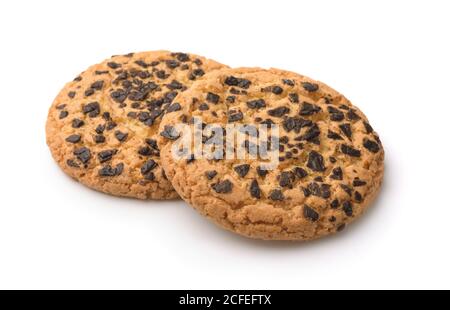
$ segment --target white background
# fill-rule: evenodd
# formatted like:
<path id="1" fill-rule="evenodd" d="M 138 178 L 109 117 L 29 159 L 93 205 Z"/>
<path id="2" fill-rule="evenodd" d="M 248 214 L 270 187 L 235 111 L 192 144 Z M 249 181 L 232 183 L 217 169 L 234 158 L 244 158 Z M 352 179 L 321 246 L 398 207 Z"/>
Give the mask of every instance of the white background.
<path id="1" fill-rule="evenodd" d="M 450 7 L 448 1 L 232 1 L 91 1 L 14 1 L 0 1 L 0 107 L 0 288 L 81 289 L 283 289 L 450 288 L 449 124 L 450 120 Z M 339 235 L 308 243 L 268 242 L 249 240 L 217 228 L 182 202 L 150 202 L 116 198 L 90 190 L 66 177 L 53 161 L 46 145 L 44 129 L 48 107 L 61 87 L 88 66 L 114 54 L 156 49 L 166 49 L 201 54 L 232 66 L 278 67 L 295 71 L 325 82 L 344 94 L 365 112 L 383 141 L 386 153 L 386 173 L 383 191 L 365 216 Z"/>

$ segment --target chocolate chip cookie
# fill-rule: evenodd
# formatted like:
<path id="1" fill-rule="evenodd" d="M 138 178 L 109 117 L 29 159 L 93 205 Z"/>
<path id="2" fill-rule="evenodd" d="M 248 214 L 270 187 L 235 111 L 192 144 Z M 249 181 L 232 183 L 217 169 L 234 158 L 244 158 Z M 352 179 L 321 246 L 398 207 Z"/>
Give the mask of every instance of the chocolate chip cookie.
<path id="1" fill-rule="evenodd" d="M 99 64 L 92 66 L 64 86 L 54 101 L 49 111 L 46 127 L 47 143 L 55 160 L 65 173 L 89 187 L 112 195 L 133 197 L 143 199 L 170 199 L 178 197 L 160 166 L 160 152 L 156 139 L 160 122 L 166 113 L 180 109 L 180 104 L 173 99 L 209 71 L 226 67 L 216 62 L 196 55 L 181 53 L 173 53 L 166 51 L 151 51 L 112 57 Z"/>
<path id="2" fill-rule="evenodd" d="M 365 211 L 380 189 L 384 168 L 384 151 L 379 138 L 363 113 L 341 94 L 322 83 L 295 73 L 274 69 L 242 68 L 238 69 L 225 69 L 209 73 L 177 97 L 178 109 L 166 114 L 160 125 L 159 145 L 162 165 L 168 178 L 181 197 L 202 214 L 224 228 L 251 238 L 287 240 L 310 240 L 340 231 Z M 191 132 L 184 129 L 196 126 L 203 130 L 214 123 L 227 139 L 232 133 L 227 131 L 232 123 L 256 128 L 252 134 L 246 134 L 247 140 L 220 149 L 219 155 L 242 146 L 248 154 L 252 148 L 259 150 L 256 158 L 213 156 L 205 156 L 205 152 L 192 150 L 180 143 Z M 265 126 L 278 130 L 278 135 L 270 134 L 270 141 L 276 141 L 267 147 L 263 147 L 263 139 L 250 140 L 263 134 L 258 129 Z M 203 148 L 211 144 L 211 131 L 200 130 L 199 143 Z M 276 153 L 277 165 L 270 167 L 260 151 Z M 218 148 L 223 141 L 214 146 Z"/>

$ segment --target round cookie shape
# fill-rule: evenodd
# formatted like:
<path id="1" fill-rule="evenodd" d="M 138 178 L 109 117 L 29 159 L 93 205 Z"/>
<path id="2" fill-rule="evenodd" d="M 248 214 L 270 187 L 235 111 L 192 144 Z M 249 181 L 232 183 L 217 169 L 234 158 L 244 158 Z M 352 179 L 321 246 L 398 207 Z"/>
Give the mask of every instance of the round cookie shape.
<path id="1" fill-rule="evenodd" d="M 64 86 L 50 108 L 46 125 L 47 143 L 55 160 L 65 173 L 87 186 L 99 191 L 118 196 L 132 197 L 142 199 L 173 199 L 179 197 L 162 171 L 156 138 L 160 121 L 167 112 L 179 110 L 179 104 L 173 100 L 179 93 L 183 92 L 195 81 L 209 71 L 226 67 L 219 63 L 196 55 L 163 51 L 150 51 L 111 57 L 101 63 L 92 66 Z"/>
<path id="2" fill-rule="evenodd" d="M 220 226 L 247 237 L 272 240 L 310 240 L 340 231 L 365 211 L 380 189 L 384 168 L 384 151 L 380 140 L 363 113 L 341 94 L 322 83 L 298 74 L 276 69 L 241 68 L 237 69 L 225 69 L 209 73 L 201 80 L 194 83 L 191 88 L 177 97 L 182 109 L 167 114 L 161 123 L 159 141 L 162 164 L 168 178 L 181 197 L 202 214 Z M 195 123 L 194 119 L 201 119 L 203 129 L 217 123 L 228 139 L 227 125 L 236 124 L 257 127 L 262 124 L 278 127 L 278 165 L 272 170 L 267 169 L 262 158 L 221 159 L 202 156 L 178 157 L 177 144 L 187 133 L 179 129 L 178 125 Z M 202 132 L 201 144 L 208 144 L 208 135 Z M 261 147 L 261 139 L 256 146 Z"/>

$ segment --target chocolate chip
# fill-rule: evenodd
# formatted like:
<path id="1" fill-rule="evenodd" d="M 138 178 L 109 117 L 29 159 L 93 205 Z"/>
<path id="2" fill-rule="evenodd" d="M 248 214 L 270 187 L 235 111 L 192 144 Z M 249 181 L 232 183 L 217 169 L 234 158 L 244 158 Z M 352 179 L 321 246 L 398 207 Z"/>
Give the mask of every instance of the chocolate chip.
<path id="1" fill-rule="evenodd" d="M 348 123 L 343 124 L 339 125 L 339 127 L 342 132 L 346 136 L 350 139 L 352 136 L 352 132 L 351 125 Z"/>
<path id="2" fill-rule="evenodd" d="M 299 114 L 303 116 L 308 116 L 312 115 L 321 111 L 321 109 L 319 106 L 305 102 L 304 102 L 301 109 Z"/>
<path id="3" fill-rule="evenodd" d="M 119 90 L 112 91 L 110 94 L 111 98 L 116 102 L 121 103 L 123 103 L 127 97 L 128 93 L 125 91 L 121 89 L 117 89 Z"/>
<path id="4" fill-rule="evenodd" d="M 370 151 L 370 152 L 375 153 L 379 152 L 380 148 L 378 144 L 376 142 L 369 139 L 364 139 L 363 144 L 364 147 Z"/>
<path id="5" fill-rule="evenodd" d="M 353 186 L 356 187 L 364 186 L 368 183 L 367 182 L 358 178 L 355 178 L 353 181 Z"/>
<path id="6" fill-rule="evenodd" d="M 166 60 L 165 63 L 168 68 L 173 69 L 177 68 L 180 64 L 178 61 L 174 60 Z"/>
<path id="7" fill-rule="evenodd" d="M 176 80 L 173 80 L 168 84 L 165 86 L 171 90 L 179 89 L 183 89 L 183 87 L 184 87 L 182 83 L 181 83 Z"/>
<path id="8" fill-rule="evenodd" d="M 135 60 L 135 64 L 136 64 L 141 67 L 143 68 L 147 68 L 148 66 L 148 65 L 145 61 L 141 60 L 137 60 L 136 62 Z"/>
<path id="9" fill-rule="evenodd" d="M 284 196 L 281 190 L 277 189 L 276 189 L 272 191 L 269 196 L 270 199 L 276 201 L 280 201 L 284 200 Z"/>
<path id="10" fill-rule="evenodd" d="M 79 168 L 80 167 L 76 161 L 72 159 L 68 159 L 66 162 L 68 166 L 75 168 Z"/>
<path id="11" fill-rule="evenodd" d="M 283 84 L 290 86 L 293 86 L 291 87 L 295 86 L 295 84 L 293 80 L 288 79 L 284 79 L 282 80 Z"/>
<path id="12" fill-rule="evenodd" d="M 344 113 L 336 108 L 332 107 L 333 106 L 329 106 L 327 107 L 329 114 L 330 112 L 330 119 L 333 121 L 339 122 L 343 120 L 344 118 Z"/>
<path id="13" fill-rule="evenodd" d="M 331 179 L 338 180 L 342 180 L 343 178 L 343 173 L 341 168 L 339 167 L 332 169 L 332 175 L 330 177 Z"/>
<path id="14" fill-rule="evenodd" d="M 339 200 L 337 199 L 335 199 L 331 202 L 330 207 L 333 209 L 337 209 L 339 206 Z"/>
<path id="15" fill-rule="evenodd" d="M 102 163 L 111 160 L 113 156 L 114 155 L 118 152 L 117 151 L 116 149 L 113 149 L 109 150 L 105 150 L 98 153 L 98 157 L 101 164 Z"/>
<path id="16" fill-rule="evenodd" d="M 150 120 L 150 113 L 145 111 L 141 112 L 139 112 L 138 116 L 138 120 L 142 122 L 144 122 L 148 120 L 149 118 Z"/>
<path id="17" fill-rule="evenodd" d="M 318 176 L 314 178 L 314 181 L 319 182 L 323 182 L 323 177 L 319 176 Z"/>
<path id="18" fill-rule="evenodd" d="M 147 160 L 141 168 L 141 173 L 142 175 L 146 175 L 147 174 L 157 166 L 157 164 L 154 160 L 150 159 L 148 160 Z"/>
<path id="19" fill-rule="evenodd" d="M 362 118 L 358 115 L 357 115 L 355 110 L 352 109 L 351 108 L 347 114 L 347 119 L 352 120 L 358 120 Z"/>
<path id="20" fill-rule="evenodd" d="M 213 170 L 209 170 L 211 171 L 207 171 L 205 174 L 208 180 L 212 180 L 217 174 L 217 171 Z"/>
<path id="21" fill-rule="evenodd" d="M 154 181 L 156 177 L 155 178 L 155 174 L 152 172 L 150 172 L 144 175 L 144 179 L 150 181 Z"/>
<path id="22" fill-rule="evenodd" d="M 292 172 L 288 171 L 282 171 L 279 177 L 279 184 L 281 187 L 285 187 L 292 188 L 292 184 L 295 180 L 295 176 Z"/>
<path id="23" fill-rule="evenodd" d="M 201 111 L 205 111 L 210 109 L 209 108 L 208 104 L 204 103 L 203 103 L 201 104 L 200 104 L 198 109 Z"/>
<path id="24" fill-rule="evenodd" d="M 64 111 L 61 111 L 59 115 L 59 119 L 63 119 L 67 117 L 69 115 L 68 111 L 62 110 Z"/>
<path id="25" fill-rule="evenodd" d="M 88 97 L 89 96 L 93 95 L 95 91 L 93 90 L 95 89 L 89 88 L 85 90 L 84 95 Z"/>
<path id="26" fill-rule="evenodd" d="M 105 128 L 105 125 L 99 124 L 96 128 L 96 130 L 95 128 L 96 133 L 100 134 L 104 132 Z"/>
<path id="27" fill-rule="evenodd" d="M 325 199 L 326 199 L 330 198 L 331 194 L 330 187 L 331 189 L 331 185 L 327 184 L 321 184 L 321 197 Z"/>
<path id="28" fill-rule="evenodd" d="M 319 219 L 319 215 L 315 210 L 310 207 L 306 205 L 304 205 L 303 208 L 303 216 L 307 219 L 312 221 L 313 222 L 317 221 Z"/>
<path id="29" fill-rule="evenodd" d="M 75 149 L 73 153 L 83 164 L 87 164 L 89 161 L 91 157 L 91 155 L 90 150 L 86 147 L 80 147 L 82 148 Z"/>
<path id="30" fill-rule="evenodd" d="M 126 133 L 122 132 L 118 130 L 114 132 L 116 139 L 121 142 L 125 141 L 127 139 L 128 135 L 128 133 Z"/>
<path id="31" fill-rule="evenodd" d="M 72 99 L 75 97 L 76 93 L 75 91 L 71 91 L 68 93 L 68 97 Z"/>
<path id="32" fill-rule="evenodd" d="M 309 183 L 307 188 L 309 192 L 310 193 L 315 196 L 324 198 L 325 199 L 329 198 L 331 194 L 330 189 L 330 185 L 326 184 L 319 184 L 315 182 Z"/>
<path id="33" fill-rule="evenodd" d="M 147 156 L 154 155 L 154 153 L 152 149 L 150 147 L 146 146 L 141 146 L 138 150 L 138 154 L 143 156 Z"/>
<path id="34" fill-rule="evenodd" d="M 272 93 L 277 94 L 277 95 L 282 94 L 283 90 L 280 86 L 274 85 L 276 86 L 272 86 L 271 89 Z"/>
<path id="35" fill-rule="evenodd" d="M 248 108 L 252 109 L 256 109 L 265 107 L 266 105 L 265 100 L 263 99 L 254 99 L 256 100 L 251 100 L 247 102 L 247 104 Z"/>
<path id="36" fill-rule="evenodd" d="M 255 180 L 253 180 L 250 185 L 250 193 L 252 197 L 259 199 L 261 198 L 261 191 L 257 181 Z"/>
<path id="37" fill-rule="evenodd" d="M 352 195 L 352 188 L 351 188 L 348 186 L 344 184 L 340 184 L 340 186 L 347 194 L 348 195 L 351 197 Z"/>
<path id="38" fill-rule="evenodd" d="M 258 175 L 262 177 L 264 177 L 268 174 L 268 170 L 264 169 L 260 166 L 259 165 L 256 169 Z"/>
<path id="39" fill-rule="evenodd" d="M 110 72 L 107 70 L 96 70 L 95 73 L 95 75 L 102 75 L 107 74 Z"/>
<path id="40" fill-rule="evenodd" d="M 129 99 L 133 101 L 142 101 L 146 99 L 148 95 L 148 92 L 144 91 L 140 91 L 134 90 L 133 92 L 132 90 L 128 96 Z"/>
<path id="41" fill-rule="evenodd" d="M 161 133 L 160 131 L 160 135 L 170 140 L 175 140 L 179 138 L 180 137 L 180 133 L 178 133 L 174 127 L 169 125 L 165 125 L 164 128 L 164 129 Z"/>
<path id="42" fill-rule="evenodd" d="M 73 134 L 69 136 L 65 139 L 68 142 L 73 143 L 77 143 L 81 140 L 81 136 L 77 134 Z"/>
<path id="43" fill-rule="evenodd" d="M 121 67 L 121 64 L 114 62 L 109 62 L 108 61 L 107 66 L 112 69 L 116 69 Z"/>
<path id="44" fill-rule="evenodd" d="M 252 83 L 248 80 L 240 78 L 237 78 L 233 76 L 230 76 L 225 79 L 224 83 L 229 86 L 237 86 L 241 88 L 248 89 L 251 84 Z"/>
<path id="45" fill-rule="evenodd" d="M 333 140 L 343 140 L 343 138 L 338 134 L 330 130 L 328 130 L 328 132 L 327 137 Z"/>
<path id="46" fill-rule="evenodd" d="M 169 113 L 181 110 L 181 105 L 178 103 L 171 103 L 173 104 L 169 104 L 171 105 L 166 109 L 167 113 Z"/>
<path id="47" fill-rule="evenodd" d="M 215 192 L 220 193 L 228 193 L 232 191 L 233 185 L 229 180 L 224 180 L 226 181 L 219 182 L 212 185 L 212 189 L 213 188 Z"/>
<path id="48" fill-rule="evenodd" d="M 110 131 L 111 130 L 117 126 L 118 125 L 114 122 L 112 121 L 108 121 L 110 122 L 107 122 L 106 126 L 106 130 Z"/>
<path id="49" fill-rule="evenodd" d="M 59 104 L 61 105 L 57 105 L 56 108 L 56 109 L 61 110 L 63 109 L 68 105 L 64 104 Z"/>
<path id="50" fill-rule="evenodd" d="M 78 118 L 74 118 L 72 121 L 72 127 L 75 128 L 79 128 L 83 126 L 84 125 L 84 121 Z"/>
<path id="51" fill-rule="evenodd" d="M 311 194 L 310 190 L 309 189 L 305 187 L 301 187 L 301 191 L 302 190 L 305 197 L 309 197 Z"/>
<path id="52" fill-rule="evenodd" d="M 307 176 L 308 174 L 306 170 L 302 168 L 298 167 L 295 167 L 294 170 L 295 175 L 300 179 L 301 179 Z"/>
<path id="53" fill-rule="evenodd" d="M 169 92 L 164 95 L 164 102 L 169 103 L 170 103 L 174 100 L 178 93 L 179 92 L 173 91 L 171 92 Z"/>
<path id="54" fill-rule="evenodd" d="M 353 215 L 353 210 L 352 205 L 350 201 L 345 201 L 343 204 L 343 210 L 346 215 L 349 216 L 349 217 Z"/>
<path id="55" fill-rule="evenodd" d="M 100 81 L 95 81 L 95 82 L 91 84 L 90 88 L 94 89 L 95 90 L 101 90 L 103 88 L 104 82 L 103 80 L 98 80 Z"/>
<path id="56" fill-rule="evenodd" d="M 153 139 L 149 139 L 149 138 L 145 140 L 146 144 L 147 144 L 151 147 L 156 150 L 159 150 L 157 145 L 157 141 Z"/>
<path id="57" fill-rule="evenodd" d="M 240 177 L 245 177 L 249 171 L 250 167 L 250 165 L 246 164 L 242 164 L 244 165 L 240 165 L 233 168 Z"/>
<path id="58" fill-rule="evenodd" d="M 124 164 L 123 163 L 119 163 L 116 167 L 112 167 L 111 165 L 106 165 L 101 168 L 98 172 L 99 174 L 99 176 L 106 177 L 118 176 L 119 175 L 122 173 L 124 166 Z"/>
<path id="59" fill-rule="evenodd" d="M 105 136 L 101 135 L 95 135 L 94 138 L 94 142 L 98 144 L 101 143 L 105 142 L 106 139 Z"/>
<path id="60" fill-rule="evenodd" d="M 293 103 L 299 103 L 299 98 L 298 94 L 294 93 L 290 93 L 288 96 L 289 100 Z"/>
<path id="61" fill-rule="evenodd" d="M 207 101 L 211 103 L 216 104 L 219 102 L 220 98 L 220 96 L 216 94 L 209 92 L 208 91 L 206 98 Z"/>
<path id="62" fill-rule="evenodd" d="M 312 141 L 320 135 L 320 130 L 316 123 L 314 125 L 309 128 L 305 134 L 300 137 L 300 140 Z"/>
<path id="63" fill-rule="evenodd" d="M 237 95 L 241 94 L 241 91 L 233 87 L 231 87 L 229 91 L 231 94 Z"/>
<path id="64" fill-rule="evenodd" d="M 170 75 L 166 74 L 167 73 L 163 70 L 159 70 L 157 71 L 156 72 L 156 76 L 160 79 L 165 79 Z"/>
<path id="65" fill-rule="evenodd" d="M 336 158 L 331 156 L 330 158 L 329 156 L 329 161 L 332 163 L 336 163 L 337 159 L 336 161 Z"/>
<path id="66" fill-rule="evenodd" d="M 372 127 L 369 123 L 365 122 L 363 122 L 364 126 L 366 130 L 366 133 L 369 134 L 373 132 L 373 128 Z"/>
<path id="67" fill-rule="evenodd" d="M 314 92 L 318 90 L 319 88 L 318 84 L 314 83 L 306 82 L 302 82 L 302 85 L 305 90 L 309 92 Z"/>
<path id="68" fill-rule="evenodd" d="M 174 55 L 177 59 L 178 61 L 182 62 L 186 62 L 190 60 L 189 55 L 187 53 L 183 53 L 179 52 L 181 53 L 175 53 Z"/>
<path id="69" fill-rule="evenodd" d="M 236 96 L 228 96 L 226 99 L 226 101 L 230 103 L 234 103 L 236 98 Z"/>
<path id="70" fill-rule="evenodd" d="M 311 151 L 309 154 L 308 158 L 307 167 L 315 171 L 324 171 L 325 169 L 323 158 L 321 154 L 315 151 Z"/>
<path id="71" fill-rule="evenodd" d="M 329 222 L 333 222 L 332 223 L 336 221 L 337 220 L 335 216 L 331 216 L 330 218 L 329 216 L 329 220 L 328 218 Z"/>
<path id="72" fill-rule="evenodd" d="M 139 71 L 138 73 L 138 77 L 142 79 L 146 79 L 152 76 L 152 74 L 147 71 Z"/>
<path id="73" fill-rule="evenodd" d="M 360 192 L 356 191 L 355 192 L 355 200 L 358 202 L 362 202 L 363 198 Z"/>
<path id="74" fill-rule="evenodd" d="M 82 111 L 84 114 L 88 114 L 88 116 L 92 118 L 98 116 L 100 113 L 100 106 L 98 102 L 91 102 L 83 106 Z"/>
<path id="75" fill-rule="evenodd" d="M 234 112 L 236 111 L 230 111 L 228 117 L 228 122 L 235 122 L 243 119 L 243 113 L 240 111 Z"/>
<path id="76" fill-rule="evenodd" d="M 102 117 L 103 119 L 109 121 L 107 120 L 111 120 L 111 117 L 110 112 L 104 112 L 102 115 Z"/>
<path id="77" fill-rule="evenodd" d="M 342 153 L 343 153 L 352 157 L 359 157 L 361 156 L 361 152 L 358 150 L 352 147 L 345 144 L 341 144 L 341 149 Z"/>
<path id="78" fill-rule="evenodd" d="M 281 106 L 267 111 L 268 115 L 275 117 L 281 117 L 286 114 L 290 112 L 290 109 L 287 107 Z"/>
<path id="79" fill-rule="evenodd" d="M 300 132 L 301 128 L 306 127 L 312 126 L 312 121 L 301 118 L 295 117 L 286 117 L 282 124 L 284 129 L 288 132 L 292 131 L 293 129 L 296 133 Z"/>

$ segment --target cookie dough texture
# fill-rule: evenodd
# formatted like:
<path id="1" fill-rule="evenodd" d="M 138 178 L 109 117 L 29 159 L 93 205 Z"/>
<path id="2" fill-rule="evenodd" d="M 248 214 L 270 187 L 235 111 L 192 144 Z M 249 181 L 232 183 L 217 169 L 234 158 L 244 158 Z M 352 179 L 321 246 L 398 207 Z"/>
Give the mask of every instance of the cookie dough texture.
<path id="1" fill-rule="evenodd" d="M 169 179 L 181 197 L 202 214 L 222 227 L 251 238 L 287 240 L 310 240 L 340 231 L 365 211 L 380 189 L 383 175 L 384 152 L 378 136 L 373 130 L 364 114 L 342 95 L 324 84 L 295 73 L 275 69 L 242 68 L 238 69 L 226 69 L 210 73 L 176 98 L 182 109 L 167 114 L 161 124 L 159 142 L 163 167 Z M 169 135 L 171 126 L 181 122 L 190 123 L 193 117 L 200 117 L 205 124 L 219 123 L 223 126 L 230 122 L 247 124 L 272 123 L 279 124 L 279 164 L 274 170 L 262 171 L 260 160 L 240 159 L 227 160 L 189 159 L 174 160 L 171 147 L 177 139 Z"/>
<path id="2" fill-rule="evenodd" d="M 160 164 L 159 151 L 156 141 L 160 121 L 168 110 L 176 110 L 178 106 L 173 101 L 177 94 L 183 92 L 195 81 L 201 78 L 206 72 L 225 67 L 217 62 L 196 55 L 163 51 L 151 51 L 112 57 L 87 69 L 72 81 L 66 84 L 57 96 L 49 110 L 46 128 L 47 143 L 55 160 L 65 173 L 89 187 L 108 194 L 146 199 L 172 199 L 178 196 L 165 176 Z"/>

